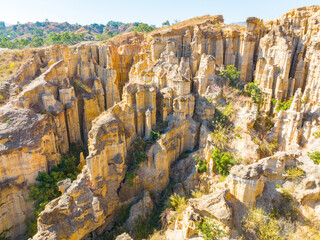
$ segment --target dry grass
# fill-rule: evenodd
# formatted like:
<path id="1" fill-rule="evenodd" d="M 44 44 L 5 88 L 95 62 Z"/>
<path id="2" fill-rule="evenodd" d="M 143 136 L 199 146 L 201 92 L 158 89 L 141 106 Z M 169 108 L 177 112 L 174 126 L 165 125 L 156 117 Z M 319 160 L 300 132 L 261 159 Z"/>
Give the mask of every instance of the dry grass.
<path id="1" fill-rule="evenodd" d="M 216 24 L 222 23 L 222 19 L 223 19 L 221 15 L 216 15 L 212 16 L 208 15 L 204 15 L 204 16 L 195 17 L 178 23 L 168 26 L 163 27 L 155 30 L 150 33 L 153 34 L 154 34 L 166 29 L 175 28 L 175 29 L 182 28 L 187 26 L 201 24 L 209 20 L 210 21 L 213 23 L 218 23 Z"/>
<path id="2" fill-rule="evenodd" d="M 24 50 L 6 50 L 0 51 L 0 82 L 1 82 L 11 77 L 30 60 L 33 51 L 30 49 L 26 49 Z"/>
<path id="3" fill-rule="evenodd" d="M 288 238 L 290 240 L 320 240 L 320 230 L 318 229 L 314 226 L 310 226 L 306 225 L 304 226 L 298 223 L 295 232 L 291 232 Z"/>
<path id="4" fill-rule="evenodd" d="M 106 43 L 111 43 L 115 45 L 126 44 L 140 43 L 141 42 L 144 40 L 144 34 L 139 32 L 138 33 L 132 32 L 128 32 L 130 33 L 124 33 L 117 35 L 116 36 L 104 41 L 101 42 Z"/>

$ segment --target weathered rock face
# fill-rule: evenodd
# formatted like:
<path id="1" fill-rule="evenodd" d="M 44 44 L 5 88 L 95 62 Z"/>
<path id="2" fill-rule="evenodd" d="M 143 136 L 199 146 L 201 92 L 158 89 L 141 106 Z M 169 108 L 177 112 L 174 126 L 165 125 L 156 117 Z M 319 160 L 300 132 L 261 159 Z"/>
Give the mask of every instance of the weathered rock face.
<path id="1" fill-rule="evenodd" d="M 241 73 L 240 79 L 241 83 L 248 83 L 255 77 L 263 91 L 264 101 L 260 111 L 273 114 L 272 97 L 281 102 L 294 96 L 290 109 L 275 114 L 276 123 L 269 136 L 280 143 L 280 150 L 296 150 L 302 147 L 314 146 L 318 143 L 311 134 L 319 130 L 319 76 L 319 44 L 320 8 L 316 6 L 294 10 L 275 21 L 265 22 L 256 18 L 247 18 L 247 27 L 224 25 L 222 16 L 203 17 L 151 32 L 148 36 L 131 34 L 120 36 L 114 39 L 114 43 L 83 43 L 73 46 L 54 46 L 36 50 L 34 58 L 24 69 L 0 86 L 0 92 L 4 97 L 0 111 L 0 160 L 0 183 L 3 190 L 0 194 L 1 231 L 13 226 L 9 236 L 17 239 L 25 231 L 23 222 L 31 209 L 31 203 L 23 202 L 39 171 L 46 171 L 59 160 L 59 155 L 68 152 L 70 144 L 88 144 L 90 154 L 86 159 L 87 166 L 73 183 L 67 180 L 58 184 L 63 195 L 49 203 L 38 218 L 38 232 L 34 239 L 81 239 L 93 231 L 100 232 L 112 225 L 115 211 L 121 204 L 142 198 L 152 205 L 150 196 L 145 198 L 147 191 L 152 196 L 164 190 L 172 177 L 184 181 L 183 188 L 188 191 L 195 186 L 198 179 L 194 158 L 201 157 L 209 162 L 208 167 L 213 175 L 210 155 L 214 146 L 211 131 L 208 126 L 219 104 L 225 104 L 230 96 L 225 96 L 226 80 L 217 73 L 228 65 L 235 65 Z M 207 186 L 211 193 L 193 202 L 185 221 L 179 229 L 183 240 L 196 232 L 195 225 L 189 218 L 197 210 L 201 216 L 211 215 L 230 227 L 233 223 L 235 201 L 246 207 L 253 207 L 263 194 L 265 183 L 280 180 L 286 167 L 293 165 L 297 158 L 295 154 L 278 154 L 246 166 L 242 165 L 233 167 L 227 181 L 216 186 Z M 245 109 L 239 95 L 239 106 L 236 110 L 234 126 L 243 130 L 243 138 L 230 141 L 231 148 L 238 156 L 252 160 L 259 159 L 258 148 L 250 135 L 258 114 L 256 106 L 247 102 Z M 157 140 L 152 142 L 146 152 L 147 157 L 134 172 L 134 179 L 125 179 L 130 160 L 127 153 L 137 137 L 148 141 L 153 135 L 153 130 L 162 122 L 168 122 L 168 126 Z M 311 190 L 311 186 L 319 187 L 319 183 L 310 179 L 300 188 L 310 189 L 299 200 L 312 202 L 315 213 L 320 210 L 314 200 L 318 197 L 318 190 Z M 132 221 L 143 204 L 132 207 Z M 189 158 L 179 159 L 187 151 L 194 151 Z M 172 171 L 185 172 L 180 174 Z"/>
<path id="2" fill-rule="evenodd" d="M 138 220 L 140 219 L 145 220 L 151 213 L 154 207 L 154 204 L 151 198 L 149 193 L 148 192 L 143 196 L 144 197 L 140 200 L 130 208 L 130 214 L 125 224 L 128 228 L 128 229 L 132 229 L 135 225 Z"/>
<path id="3" fill-rule="evenodd" d="M 268 112 L 273 111 L 275 106 L 271 101 L 273 98 L 279 101 L 286 101 L 294 96 L 294 107 L 291 107 L 290 111 L 278 113 L 278 120 L 272 136 L 277 139 L 282 150 L 289 150 L 298 146 L 304 147 L 312 137 L 311 133 L 315 131 L 315 125 L 319 124 L 318 117 L 319 113 L 317 105 L 319 104 L 319 86 L 318 82 L 319 74 L 319 52 L 320 6 L 312 6 L 293 10 L 286 14 L 281 18 L 277 20 L 268 22 L 266 24 L 270 30 L 261 40 L 259 44 L 259 56 L 256 67 L 255 78 L 263 90 L 264 100 L 263 107 L 264 111 Z"/>
<path id="4" fill-rule="evenodd" d="M 282 153 L 280 152 L 275 155 L 267 158 L 262 159 L 258 162 L 251 165 L 241 165 L 233 167 L 228 178 L 228 185 L 230 189 L 230 193 L 236 197 L 240 202 L 249 207 L 254 206 L 257 200 L 261 195 L 264 189 L 264 185 L 267 180 L 272 181 L 282 179 L 285 169 L 291 166 L 295 166 L 295 160 L 298 155 L 297 153 Z"/>
<path id="5" fill-rule="evenodd" d="M 38 222 L 38 232 L 32 239 L 80 239 L 94 230 L 104 222 L 105 217 L 103 208 L 97 197 L 93 196 L 89 174 L 86 165 L 82 172 L 73 183 L 69 182 L 64 184 L 65 191 L 62 196 L 47 204 L 43 212 L 39 215 Z"/>
<path id="6" fill-rule="evenodd" d="M 38 171 L 46 171 L 59 161 L 60 155 L 57 149 L 55 137 L 55 126 L 53 121 L 48 116 L 37 114 L 30 110 L 14 110 L 10 105 L 1 107 L 0 122 L 1 120 L 1 146 L 0 155 L 1 163 L 0 172 L 1 186 L 0 199 L 1 229 L 8 229 L 12 226 L 12 237 L 16 238 L 25 231 L 24 221 L 30 214 L 32 203 L 26 201 L 29 192 L 28 187 L 36 182 L 35 179 L 38 175 Z"/>
<path id="7" fill-rule="evenodd" d="M 2 124 L 0 136 L 2 145 L 1 149 L 0 180 L 2 185 L 1 198 L 1 209 L 2 217 L 0 227 L 0 231 L 11 228 L 9 235 L 13 238 L 23 235 L 25 230 L 24 221 L 31 211 L 32 202 L 24 202 L 28 194 L 28 188 L 34 184 L 39 171 L 48 171 L 55 164 L 59 162 L 60 156 L 68 151 L 70 144 L 82 144 L 88 142 L 88 133 L 92 127 L 92 121 L 104 111 L 120 101 L 120 93 L 124 83 L 127 79 L 125 77 L 134 61 L 133 58 L 142 46 L 135 44 L 142 40 L 139 34 L 134 40 L 129 35 L 121 49 L 109 44 L 80 44 L 73 47 L 61 46 L 55 46 L 37 50 L 36 54 L 29 64 L 21 71 L 1 85 L 1 94 L 3 94 L 1 113 Z M 15 202 L 17 207 L 12 206 Z"/>

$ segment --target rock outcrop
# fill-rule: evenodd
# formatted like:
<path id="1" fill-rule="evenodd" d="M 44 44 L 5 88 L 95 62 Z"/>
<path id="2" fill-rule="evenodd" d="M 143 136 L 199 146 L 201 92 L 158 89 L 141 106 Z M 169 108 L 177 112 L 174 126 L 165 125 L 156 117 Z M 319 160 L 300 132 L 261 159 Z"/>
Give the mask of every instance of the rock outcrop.
<path id="1" fill-rule="evenodd" d="M 320 44 L 320 6 L 313 6 L 293 10 L 279 19 L 267 22 L 253 17 L 247 19 L 247 27 L 224 24 L 222 16 L 204 16 L 156 30 L 146 35 L 134 33 L 121 35 L 106 43 L 100 42 L 81 43 L 73 46 L 60 45 L 37 49 L 30 63 L 0 86 L 1 101 L 0 112 L 0 216 L 0 232 L 10 228 L 9 236 L 16 239 L 24 235 L 25 229 L 24 222 L 32 209 L 32 203 L 24 201 L 39 172 L 48 171 L 73 144 L 88 145 L 89 153 L 81 173 L 75 181 L 65 180 L 58 183 L 62 196 L 49 202 L 38 218 L 38 232 L 32 239 L 82 239 L 92 232 L 99 234 L 112 227 L 116 211 L 122 204 L 133 203 L 127 224 L 131 226 L 139 217 L 146 218 L 153 207 L 154 202 L 172 179 L 179 181 L 176 188 L 189 194 L 192 189 L 201 184 L 208 194 L 188 202 L 189 206 L 183 218 L 176 221 L 174 233 L 182 240 L 198 234 L 195 222 L 209 216 L 231 228 L 237 228 L 246 209 L 261 205 L 261 201 L 277 194 L 270 186 L 284 182 L 286 169 L 309 161 L 304 153 L 310 149 L 317 150 L 319 142 L 315 133 L 319 132 L 320 72 L 319 64 Z M 215 114 L 220 115 L 223 107 L 229 106 L 233 111 L 227 131 L 235 130 L 234 134 L 227 132 L 225 138 L 218 140 L 226 144 L 234 156 L 244 158 L 250 164 L 234 166 L 225 182 L 215 184 L 214 161 L 210 158 L 213 149 L 219 144 L 213 131 L 222 126 L 212 126 L 212 120 Z M 310 169 L 312 163 L 304 165 L 307 176 L 299 186 L 295 196 L 303 207 L 308 204 L 314 213 L 319 213 L 319 178 Z M 230 81 L 219 75 L 228 65 L 234 65 L 241 73 L 239 80 L 240 87 L 256 79 L 262 91 L 263 103 L 259 106 L 230 86 Z M 278 150 L 284 151 L 260 160 L 259 131 L 256 124 L 258 120 L 268 114 L 275 119 L 275 123 L 267 138 L 279 144 Z M 138 140 L 145 143 L 138 164 L 130 154 Z M 208 169 L 205 177 L 200 177 L 194 158 L 203 159 Z M 292 103 L 289 109 L 283 109 L 277 113 L 276 108 L 289 99 Z M 123 234 L 116 239 L 131 239 L 129 235 Z"/>

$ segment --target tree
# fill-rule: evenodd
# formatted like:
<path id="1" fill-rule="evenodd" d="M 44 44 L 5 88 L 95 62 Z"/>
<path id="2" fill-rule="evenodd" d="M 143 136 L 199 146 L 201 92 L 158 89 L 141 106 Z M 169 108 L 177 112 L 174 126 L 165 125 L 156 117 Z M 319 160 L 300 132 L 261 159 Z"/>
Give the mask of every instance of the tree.
<path id="1" fill-rule="evenodd" d="M 235 66 L 232 65 L 228 65 L 227 68 L 227 70 L 222 70 L 220 74 L 218 75 L 228 78 L 230 80 L 231 86 L 235 87 L 239 86 L 238 85 L 236 81 L 239 78 L 240 74 L 240 73 Z"/>
<path id="2" fill-rule="evenodd" d="M 215 148 L 212 153 L 211 157 L 213 161 L 216 165 L 216 169 L 218 169 L 220 175 L 227 176 L 229 173 L 231 167 L 235 164 L 235 160 L 231 155 L 229 152 L 221 152 L 219 149 Z"/>
<path id="3" fill-rule="evenodd" d="M 0 29 L 5 29 L 5 23 L 4 22 L 0 22 Z"/>
<path id="4" fill-rule="evenodd" d="M 35 36 L 32 38 L 32 40 L 30 44 L 32 47 L 40 47 L 44 45 L 44 41 L 45 41 L 43 37 L 39 37 Z"/>
<path id="5" fill-rule="evenodd" d="M 152 31 L 156 28 L 154 27 L 152 27 L 147 24 L 139 24 L 138 26 L 134 28 L 134 31 L 139 32 L 143 32 L 147 33 Z"/>
<path id="6" fill-rule="evenodd" d="M 166 26 L 170 26 L 170 24 L 169 20 L 166 20 L 166 21 L 162 23 L 162 27 Z"/>
<path id="7" fill-rule="evenodd" d="M 251 83 L 248 83 L 248 88 L 247 86 L 246 92 L 251 98 L 253 102 L 259 106 L 262 102 L 262 91 L 257 83 L 253 82 L 249 82 Z"/>

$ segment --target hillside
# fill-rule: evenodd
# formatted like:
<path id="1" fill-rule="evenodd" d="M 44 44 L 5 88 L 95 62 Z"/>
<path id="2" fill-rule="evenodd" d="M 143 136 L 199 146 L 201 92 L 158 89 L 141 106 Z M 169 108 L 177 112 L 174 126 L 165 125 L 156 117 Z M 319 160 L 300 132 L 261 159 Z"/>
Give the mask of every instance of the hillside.
<path id="1" fill-rule="evenodd" d="M 83 41 L 96 41 L 106 40 L 118 34 L 135 31 L 140 31 L 147 32 L 152 30 L 155 28 L 143 23 L 136 22 L 132 23 L 125 23 L 113 21 L 109 21 L 106 25 L 102 24 L 92 24 L 88 25 L 70 24 L 66 22 L 62 23 L 44 21 L 46 22 L 41 22 L 11 25 L 6 27 L 4 22 L 0 22 L 0 47 L 5 48 L 22 48 L 27 46 L 36 47 L 55 44 L 74 44 Z"/>

